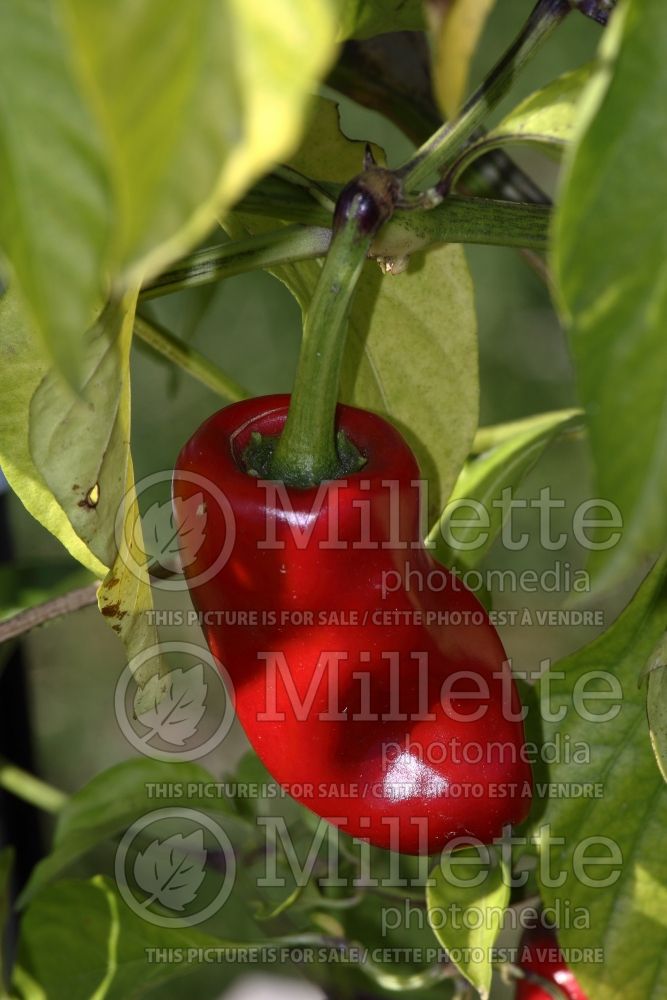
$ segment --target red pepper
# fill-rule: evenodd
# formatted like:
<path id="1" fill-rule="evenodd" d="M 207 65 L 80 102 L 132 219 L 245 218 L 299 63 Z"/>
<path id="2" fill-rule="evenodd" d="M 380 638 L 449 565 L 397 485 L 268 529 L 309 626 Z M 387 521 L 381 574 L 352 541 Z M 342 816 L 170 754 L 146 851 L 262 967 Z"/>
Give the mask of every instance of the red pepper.
<path id="1" fill-rule="evenodd" d="M 555 932 L 548 928 L 538 927 L 524 931 L 521 942 L 518 965 L 527 972 L 536 974 L 559 989 L 562 996 L 568 1000 L 589 1000 L 579 984 L 574 974 L 567 965 L 558 944 Z M 516 1000 L 553 1000 L 552 996 L 536 982 L 528 978 L 517 981 Z"/>
<path id="2" fill-rule="evenodd" d="M 246 471 L 242 457 L 254 434 L 278 436 L 285 421 L 289 396 L 269 396 L 236 403 L 217 412 L 196 431 L 179 455 L 172 489 L 184 568 L 195 607 L 204 617 L 204 632 L 212 653 L 223 663 L 233 684 L 236 710 L 250 742 L 278 783 L 307 807 L 353 835 L 379 846 L 414 854 L 431 853 L 466 835 L 489 843 L 506 825 L 526 818 L 533 794 L 530 767 L 524 758 L 524 736 L 520 702 L 500 639 L 479 602 L 454 574 L 437 563 L 421 542 L 419 470 L 415 457 L 398 431 L 376 414 L 340 405 L 336 424 L 366 459 L 362 468 L 345 478 L 302 490 L 264 481 Z M 222 567 L 220 554 L 226 540 L 231 550 Z M 230 501 L 225 514 L 218 490 Z"/>

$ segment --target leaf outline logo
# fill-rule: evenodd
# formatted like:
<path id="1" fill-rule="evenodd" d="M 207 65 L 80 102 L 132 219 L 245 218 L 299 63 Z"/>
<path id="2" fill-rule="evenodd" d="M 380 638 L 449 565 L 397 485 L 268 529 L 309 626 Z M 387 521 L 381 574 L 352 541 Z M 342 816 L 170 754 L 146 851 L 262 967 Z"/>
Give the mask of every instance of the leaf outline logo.
<path id="1" fill-rule="evenodd" d="M 162 502 L 155 501 L 141 517 L 134 522 L 134 539 L 136 547 L 145 553 L 148 562 L 167 568 L 177 565 L 183 570 L 194 561 L 206 537 L 207 511 L 203 493 L 201 492 L 186 500 L 176 498 Z M 188 535 L 187 556 L 184 556 L 184 536 Z M 180 532 L 176 526 L 177 518 L 181 525 Z"/>
<path id="2" fill-rule="evenodd" d="M 213 502 L 220 509 L 225 528 L 219 550 L 210 554 L 210 563 L 190 578 L 190 586 L 199 586 L 214 577 L 228 561 L 233 551 L 236 537 L 236 521 L 231 503 L 221 488 L 203 476 L 178 470 L 155 472 L 136 482 L 127 492 L 119 504 L 114 523 L 114 536 L 118 552 L 130 573 L 142 582 L 146 579 L 147 565 L 153 561 L 150 544 L 142 541 L 137 551 L 137 545 L 147 520 L 147 533 L 153 536 L 158 552 L 158 560 L 169 572 L 163 575 L 158 572 L 150 578 L 152 589 L 182 592 L 188 591 L 188 583 L 182 575 L 174 577 L 172 564 L 179 560 L 181 549 L 174 522 L 174 508 L 182 513 L 183 507 L 177 506 L 178 498 L 152 505 L 143 519 L 137 517 L 130 523 L 129 514 L 136 510 L 135 500 L 160 484 L 183 480 L 194 484 L 199 490 L 187 505 L 186 515 L 189 543 L 194 558 L 199 552 L 206 536 L 205 528 L 209 517 L 209 507 Z M 190 532 L 197 532 L 190 540 Z"/>
<path id="3" fill-rule="evenodd" d="M 160 642 L 141 650 L 125 666 L 118 678 L 114 692 L 114 710 L 117 723 L 127 742 L 142 755 L 161 761 L 196 761 L 216 749 L 230 732 L 235 720 L 235 690 L 234 685 L 223 663 L 214 656 L 206 646 L 178 640 Z M 194 670 L 192 701 L 187 707 L 183 706 L 184 719 L 174 718 L 173 739 L 164 739 L 164 734 L 160 732 L 159 705 L 162 692 L 173 699 L 176 686 L 168 674 L 159 675 L 155 672 L 144 686 L 140 687 L 135 678 L 146 671 L 145 664 L 155 658 L 161 658 L 174 654 L 194 658 L 195 666 L 183 671 L 185 683 Z M 217 710 L 222 709 L 218 724 L 212 732 L 210 723 L 204 726 L 200 722 L 207 715 L 205 710 L 194 726 L 193 735 L 201 733 L 200 741 L 185 737 L 186 726 L 192 727 L 202 701 L 208 713 L 207 720 L 214 723 L 218 717 Z M 141 711 L 145 721 L 155 723 L 147 730 L 135 708 L 140 698 L 142 702 Z M 164 745 L 152 745 L 156 735 L 162 741 Z M 175 737 L 185 736 L 182 748 Z M 208 668 L 210 672 L 204 681 L 203 668 Z M 161 724 L 169 727 L 171 717 Z M 168 690 L 170 683 L 174 685 L 170 696 Z"/>
<path id="4" fill-rule="evenodd" d="M 187 904 L 194 901 L 206 874 L 205 866 L 207 854 L 204 844 L 204 830 L 198 829 L 187 835 L 176 833 L 162 841 L 154 839 L 144 851 L 138 852 L 133 865 L 133 872 L 136 884 L 148 894 L 142 905 L 145 909 L 157 900 L 164 908 L 182 912 Z"/>
<path id="5" fill-rule="evenodd" d="M 156 735 L 167 744 L 174 746 L 183 746 L 190 737 L 194 735 L 206 709 L 206 699 L 208 687 L 204 679 L 204 664 L 200 662 L 189 669 L 174 668 L 165 676 L 153 675 L 142 690 L 137 690 L 134 697 L 135 709 L 140 695 L 143 702 L 150 699 L 151 707 L 140 714 L 136 714 L 137 720 L 149 730 L 141 739 L 141 743 L 148 743 Z"/>
<path id="6" fill-rule="evenodd" d="M 153 811 L 136 820 L 124 833 L 115 852 L 114 865 L 114 876 L 119 893 L 126 904 L 141 919 L 156 926 L 168 928 L 180 928 L 194 926 L 205 921 L 221 909 L 233 890 L 236 877 L 236 856 L 228 835 L 217 822 L 205 813 L 195 809 L 170 807 Z M 224 865 L 216 864 L 216 874 L 222 872 L 222 883 L 216 895 L 197 912 L 167 914 L 149 909 L 153 902 L 163 905 L 158 898 L 159 893 L 166 894 L 166 898 L 187 906 L 186 896 L 194 891 L 193 902 L 203 882 L 203 878 L 194 886 L 202 869 L 204 878 L 208 873 L 206 866 L 207 851 L 204 847 L 204 830 L 208 832 L 217 843 L 224 858 Z M 155 836 L 143 852 L 144 858 L 137 873 L 133 870 L 129 852 L 133 842 L 153 824 L 173 819 L 196 825 L 195 835 L 171 834 L 162 840 Z M 138 899 L 132 887 L 133 878 L 128 878 L 128 868 L 134 878 L 139 873 L 144 884 L 136 883 L 143 895 Z M 173 851 L 172 862 L 161 860 L 153 872 L 158 855 L 164 851 L 166 858 Z M 179 857 L 190 859 L 180 864 Z M 170 876 L 175 887 L 170 891 Z"/>

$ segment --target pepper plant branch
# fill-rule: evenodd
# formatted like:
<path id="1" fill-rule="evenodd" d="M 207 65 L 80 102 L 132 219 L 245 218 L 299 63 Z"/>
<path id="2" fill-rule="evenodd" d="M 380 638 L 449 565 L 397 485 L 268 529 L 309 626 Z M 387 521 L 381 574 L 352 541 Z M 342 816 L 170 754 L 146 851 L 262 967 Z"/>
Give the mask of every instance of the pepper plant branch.
<path id="1" fill-rule="evenodd" d="M 552 982 L 535 972 L 525 970 L 515 964 L 508 962 L 493 963 L 500 973 L 503 981 L 510 984 L 514 981 L 525 980 L 533 984 L 542 991 L 555 1000 L 562 1000 L 564 995 L 560 988 Z"/>
<path id="2" fill-rule="evenodd" d="M 424 143 L 442 124 L 442 117 L 433 95 L 429 50 L 425 36 L 419 32 L 397 32 L 365 40 L 350 40 L 345 43 L 340 57 L 327 80 L 332 87 L 364 106 L 377 111 L 390 120 L 417 145 Z M 524 171 L 502 150 L 492 150 L 475 162 L 466 176 L 463 193 L 514 201 L 549 204 L 550 199 Z M 485 134 L 480 127 L 479 139 Z"/>
<path id="3" fill-rule="evenodd" d="M 382 229 L 371 246 L 371 255 L 388 256 L 404 256 L 429 246 L 445 243 L 483 244 L 541 250 L 547 250 L 551 212 L 549 206 L 500 201 L 484 198 L 470 198 L 451 195 L 439 205 L 428 211 L 397 211 L 392 218 Z"/>
<path id="4" fill-rule="evenodd" d="M 382 240 L 385 245 L 389 243 L 393 232 L 399 228 L 403 233 L 407 227 L 419 232 L 428 224 L 431 243 L 485 243 L 490 245 L 513 246 L 521 245 L 512 232 L 517 224 L 521 228 L 523 217 L 543 220 L 545 245 L 550 209 L 550 201 L 542 199 L 535 205 L 529 196 L 522 202 L 517 199 L 510 201 L 450 194 L 445 201 L 426 209 L 397 210 L 382 228 Z M 274 188 L 265 200 L 265 190 L 261 184 L 236 207 L 240 213 L 331 228 L 331 216 L 322 221 L 322 209 L 313 203 L 307 209 L 287 191 L 277 194 Z M 270 235 L 275 239 L 275 263 L 279 263 L 279 230 Z M 187 261 L 197 262 L 194 258 L 185 258 L 177 268 L 187 268 Z M 251 259 L 246 269 L 264 264 L 255 264 Z M 343 187 L 337 184 L 335 191 L 339 195 Z M 496 228 L 495 222 L 504 222 Z M 167 272 L 167 285 L 171 282 Z M 295 242 L 294 251 L 299 250 Z M 292 262 L 286 257 L 284 262 Z"/>
<path id="5" fill-rule="evenodd" d="M 0 787 L 10 792 L 21 799 L 47 812 L 54 814 L 60 812 L 69 799 L 66 794 L 0 756 Z"/>
<path id="6" fill-rule="evenodd" d="M 51 599 L 38 605 L 19 612 L 0 623 L 0 644 L 15 638 L 47 622 L 79 610 L 97 604 L 97 592 L 100 582 L 95 582 Z"/>
<path id="7" fill-rule="evenodd" d="M 144 285 L 140 294 L 140 300 L 148 299 L 216 281 L 255 269 L 265 268 L 324 255 L 328 248 L 331 237 L 330 229 L 314 226 L 292 225 L 237 241 L 202 250 L 182 259 L 176 266 L 153 279 Z"/>
<path id="8" fill-rule="evenodd" d="M 249 396 L 247 390 L 197 350 L 173 335 L 154 320 L 150 320 L 138 313 L 135 317 L 134 330 L 138 337 L 159 353 L 180 367 L 202 383 L 231 402 L 236 402 Z"/>
<path id="9" fill-rule="evenodd" d="M 576 7 L 580 12 L 603 26 L 607 24 L 610 16 L 617 4 L 617 0 L 576 0 Z"/>
<path id="10" fill-rule="evenodd" d="M 429 52 L 425 36 L 418 32 L 398 32 L 362 41 L 347 41 L 328 81 L 331 86 L 363 105 L 379 112 L 395 124 L 418 145 L 423 142 L 442 125 L 442 117 L 433 97 Z M 500 198 L 506 201 L 550 205 L 550 199 L 528 175 L 501 149 L 491 149 L 472 164 L 461 180 L 460 193 L 481 198 Z M 539 250 L 519 245 L 519 252 L 546 285 L 549 281 L 548 267 Z M 481 127 L 472 134 L 471 140 L 485 137 Z"/>
<path id="11" fill-rule="evenodd" d="M 549 206 L 451 195 L 440 205 L 429 211 L 397 211 L 372 244 L 369 251 L 371 257 L 401 257 L 428 246 L 443 243 L 461 243 L 506 246 L 537 250 L 547 249 L 550 218 Z M 218 245 L 182 258 L 176 265 L 143 287 L 140 299 L 150 299 L 188 288 L 209 284 L 244 272 L 325 256 L 331 241 L 331 228 L 295 224 L 243 240 Z M 274 211 L 277 218 L 290 219 L 292 204 L 287 198 L 284 203 L 273 203 L 269 211 Z"/>
<path id="12" fill-rule="evenodd" d="M 406 190 L 421 190 L 434 175 L 438 175 L 471 136 L 491 110 L 499 103 L 515 80 L 518 73 L 555 29 L 573 9 L 570 0 L 539 0 L 516 39 L 482 83 L 470 97 L 456 117 L 442 126 L 433 136 L 429 138 L 403 166 L 399 172 Z"/>
<path id="13" fill-rule="evenodd" d="M 305 320 L 302 346 L 294 387 L 283 432 L 267 452 L 261 440 L 252 442 L 252 454 L 247 456 L 249 472 L 268 474 L 292 486 L 306 487 L 345 474 L 363 460 L 351 443 L 335 437 L 335 414 L 350 302 L 373 240 L 399 208 L 415 211 L 433 210 L 449 192 L 425 188 L 426 181 L 443 170 L 509 88 L 519 70 L 572 9 L 572 0 L 539 0 L 518 37 L 456 117 L 436 132 L 400 170 L 392 171 L 375 166 L 367 153 L 364 171 L 344 188 L 336 200 L 332 241 Z M 156 339 L 156 327 L 137 315 L 137 332 L 150 342 L 154 340 L 187 370 L 206 368 L 204 374 L 220 386 L 221 373 L 210 370 L 210 365 L 163 331 Z M 315 198 L 307 182 L 299 208 L 312 221 L 313 211 L 323 211 L 322 197 Z M 302 186 L 283 174 L 270 180 L 274 190 L 287 187 L 289 201 Z M 383 256 L 410 256 L 415 244 L 406 239 L 397 255 L 395 248 L 387 249 L 386 236 Z M 230 399 L 240 398 L 239 387 L 231 383 Z M 325 205 L 329 194 L 324 190 Z"/>

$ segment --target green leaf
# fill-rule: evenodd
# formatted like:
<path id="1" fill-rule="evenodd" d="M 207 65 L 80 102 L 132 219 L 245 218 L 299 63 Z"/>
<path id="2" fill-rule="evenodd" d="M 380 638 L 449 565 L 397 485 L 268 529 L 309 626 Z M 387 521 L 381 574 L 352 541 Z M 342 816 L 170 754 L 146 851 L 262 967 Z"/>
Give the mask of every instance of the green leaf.
<path id="1" fill-rule="evenodd" d="M 0 13 L 0 171 L 0 241 L 25 302 L 29 323 L 71 385 L 78 382 L 83 338 L 110 287 L 130 287 L 190 248 L 266 169 L 289 154 L 298 143 L 309 98 L 334 56 L 337 25 L 332 0 L 284 0 L 280 8 L 237 1 L 198 0 L 174 6 L 166 17 L 162 0 L 27 0 L 22 4 L 3 4 Z"/>
<path id="2" fill-rule="evenodd" d="M 215 222 L 217 214 L 224 212 L 266 169 L 291 153 L 298 142 L 309 95 L 327 69 L 335 50 L 336 21 L 330 0 L 286 0 L 279 6 L 242 1 L 196 0 L 171 6 L 166 17 L 163 0 L 65 0 L 80 63 L 82 84 L 103 129 L 116 202 L 115 262 L 132 274 L 130 281 L 155 273 L 192 246 Z"/>
<path id="3" fill-rule="evenodd" d="M 116 514 L 122 503 L 125 487 L 124 471 L 129 458 L 129 351 L 134 313 L 134 299 L 110 306 L 86 335 L 80 395 L 76 395 L 53 369 L 46 373 L 30 402 L 30 448 L 35 464 L 78 535 L 106 567 L 113 565 L 117 548 L 114 533 Z"/>
<path id="4" fill-rule="evenodd" d="M 0 464 L 10 485 L 32 516 L 61 541 L 74 558 L 99 578 L 105 574 L 106 568 L 85 542 L 76 534 L 62 506 L 57 502 L 34 461 L 29 448 L 29 410 L 31 399 L 49 370 L 48 364 L 38 350 L 23 304 L 16 288 L 12 286 L 0 299 L 0 393 L 4 404 L 0 408 Z"/>
<path id="5" fill-rule="evenodd" d="M 452 169 L 450 180 L 451 187 L 472 162 L 492 149 L 510 145 L 535 146 L 560 155 L 573 139 L 578 124 L 583 92 L 594 71 L 594 64 L 587 64 L 558 78 L 525 99 L 483 138 L 464 150 Z"/>
<path id="6" fill-rule="evenodd" d="M 597 474 L 598 495 L 618 505 L 624 520 L 624 535 L 617 547 L 593 554 L 590 567 L 599 588 L 612 586 L 662 549 L 667 537 L 667 355 L 663 334 L 667 323 L 667 231 L 663 209 L 667 171 L 667 102 L 663 99 L 667 88 L 667 22 L 661 0 L 632 0 L 617 10 L 603 39 L 599 68 L 583 94 L 582 121 L 572 155 L 568 158 L 555 225 L 553 268 L 564 318 L 568 325 L 581 399 L 589 415 L 590 441 Z"/>
<path id="7" fill-rule="evenodd" d="M 422 30 L 424 26 L 424 17 L 422 0 L 340 0 L 340 37 L 344 39 L 349 37 L 364 38 L 384 33 L 397 31 Z"/>
<path id="8" fill-rule="evenodd" d="M 566 906 L 571 917 L 560 924 L 559 939 L 564 949 L 580 949 L 585 961 L 573 967 L 586 993 L 598 1000 L 659 1000 L 667 993 L 667 927 L 664 917 L 667 904 L 667 860 L 663 846 L 667 820 L 667 789 L 653 759 L 647 733 L 644 695 L 636 679 L 665 627 L 667 612 L 664 559 L 648 577 L 625 612 L 600 639 L 557 664 L 550 677 L 549 708 L 564 717 L 545 724 L 545 739 L 589 749 L 587 763 L 567 753 L 551 767 L 549 779 L 557 790 L 549 799 L 541 822 L 542 892 L 547 906 Z M 604 867 L 585 864 L 593 856 L 612 862 Z M 587 927 L 576 926 L 575 914 L 586 917 Z M 576 794 L 587 783 L 593 794 Z M 595 960 L 594 949 L 601 949 L 601 960 Z M 597 692 L 604 700 L 590 699 Z"/>
<path id="9" fill-rule="evenodd" d="M 67 39 L 54 1 L 29 0 L 0 4 L 0 164 L 0 244 L 8 258 L 34 330 L 61 371 L 73 383 L 77 380 L 83 337 L 102 298 L 110 229 L 111 199 L 100 134 L 93 118 L 77 90 Z"/>
<path id="10" fill-rule="evenodd" d="M 52 368 L 45 374 L 29 403 L 29 439 L 33 462 L 76 533 L 99 562 L 109 567 L 98 593 L 98 604 L 105 620 L 123 641 L 129 660 L 157 642 L 157 632 L 149 614 L 153 606 L 135 490 L 130 448 L 130 381 L 129 362 L 137 289 L 108 306 L 86 337 L 81 394 L 77 396 Z M 164 670 L 159 656 L 147 659 L 136 675 L 141 686 Z"/>
<path id="11" fill-rule="evenodd" d="M 342 378 L 342 399 L 387 416 L 397 425 L 417 454 L 423 476 L 429 481 L 429 510 L 439 510 L 442 500 L 449 495 L 468 452 L 478 423 L 478 380 L 476 326 L 473 289 L 462 247 L 448 245 L 412 256 L 408 270 L 398 275 L 383 275 L 375 265 L 367 264 L 351 308 L 349 337 Z"/>
<path id="12" fill-rule="evenodd" d="M 573 409 L 538 415 L 522 423 L 524 429 L 487 452 L 468 461 L 460 474 L 450 498 L 440 517 L 429 533 L 428 542 L 434 546 L 433 553 L 437 559 L 446 565 L 454 565 L 462 569 L 472 568 L 479 563 L 494 543 L 509 512 L 500 505 L 503 492 L 507 487 L 516 487 L 535 464 L 553 439 L 581 421 L 581 412 Z M 465 513 L 464 523 L 459 524 L 456 512 L 461 509 Z M 475 511 L 482 519 L 481 523 L 475 515 Z"/>
<path id="13" fill-rule="evenodd" d="M 667 781 L 667 671 L 664 665 L 661 669 L 651 672 L 648 677 L 647 700 L 647 710 L 651 742 L 657 763 L 664 780 Z"/>
<path id="14" fill-rule="evenodd" d="M 440 1000 L 450 1000 L 455 990 L 451 975 L 451 968 L 444 960 L 443 950 L 430 926 L 423 908 L 423 897 L 416 902 L 409 898 L 402 899 L 396 887 L 396 869 L 379 884 L 389 889 L 386 900 L 372 892 L 367 893 L 356 906 L 348 910 L 334 911 L 343 926 L 347 939 L 359 943 L 365 950 L 366 956 L 361 968 L 366 978 L 372 980 L 374 990 L 381 989 L 393 994 L 409 991 L 409 995 Z M 376 878 L 383 868 L 381 859 L 378 866 L 373 865 L 373 874 Z M 357 992 L 363 995 L 369 991 L 368 984 L 357 987 Z M 392 855 L 392 868 L 397 855 Z M 387 858 L 389 852 L 380 852 Z"/>
<path id="15" fill-rule="evenodd" d="M 58 817 L 52 852 L 35 867 L 20 899 L 20 904 L 24 905 L 66 868 L 98 844 L 122 832 L 136 820 L 153 810 L 170 807 L 202 810 L 213 813 L 238 831 L 245 824 L 233 815 L 233 810 L 222 795 L 207 796 L 201 788 L 215 785 L 215 779 L 205 769 L 191 762 L 161 762 L 140 757 L 120 763 L 97 775 L 83 788 L 72 796 Z M 170 794 L 153 797 L 150 789 L 159 786 Z M 197 786 L 191 794 L 184 794 L 188 785 Z"/>
<path id="16" fill-rule="evenodd" d="M 349 331 L 342 376 L 341 399 L 385 415 L 400 428 L 418 455 L 423 475 L 430 481 L 430 510 L 440 512 L 442 498 L 448 496 L 469 450 L 477 424 L 478 386 L 476 324 L 472 284 L 461 246 L 448 245 L 414 255 L 403 274 L 383 274 L 375 263 L 366 264 L 351 307 Z M 302 172 L 319 180 L 343 182 L 359 171 L 363 144 L 347 140 L 340 132 L 335 104 L 321 100 L 312 129 L 292 163 Z M 272 271 L 292 292 L 304 310 L 310 301 L 322 267 L 317 260 L 277 268 Z M 228 227 L 236 239 L 245 230 L 253 233 L 276 223 L 245 216 Z"/>
<path id="17" fill-rule="evenodd" d="M 32 990 L 25 995 L 37 998 L 39 987 L 50 1000 L 137 1000 L 159 986 L 166 987 L 177 978 L 194 973 L 201 967 L 198 961 L 177 960 L 178 948 L 184 956 L 189 948 L 218 948 L 225 943 L 212 936 L 186 927 L 179 929 L 158 927 L 133 913 L 121 898 L 109 879 L 98 876 L 87 882 L 64 881 L 48 889 L 28 908 L 23 920 L 19 952 L 20 971 L 14 975 L 17 989 L 28 982 Z M 227 977 L 227 963 L 221 961 L 217 967 L 222 986 Z"/>
<path id="18" fill-rule="evenodd" d="M 643 674 L 647 675 L 647 712 L 651 742 L 657 763 L 663 777 L 667 782 L 667 669 L 667 631 L 661 637 L 644 668 Z"/>
<path id="19" fill-rule="evenodd" d="M 426 896 L 429 921 L 437 938 L 447 950 L 451 959 L 463 975 L 478 991 L 483 1000 L 489 996 L 492 976 L 492 949 L 503 921 L 503 915 L 510 898 L 510 872 L 500 860 L 495 849 L 481 846 L 477 848 L 467 848 L 448 855 L 444 854 L 431 873 L 432 884 L 427 885 Z M 454 906 L 457 918 L 451 919 Z"/>
<path id="20" fill-rule="evenodd" d="M 583 92 L 594 71 L 594 64 L 590 63 L 564 74 L 525 99 L 491 131 L 490 138 L 506 138 L 521 142 L 549 143 L 563 147 L 572 137 L 578 121 L 578 111 Z"/>

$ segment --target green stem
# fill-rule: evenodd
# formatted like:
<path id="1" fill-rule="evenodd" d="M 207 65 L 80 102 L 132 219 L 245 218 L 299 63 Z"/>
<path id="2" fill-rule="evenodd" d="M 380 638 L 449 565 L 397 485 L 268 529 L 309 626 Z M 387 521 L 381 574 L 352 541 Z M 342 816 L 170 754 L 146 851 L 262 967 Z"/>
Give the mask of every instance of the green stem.
<path id="1" fill-rule="evenodd" d="M 216 281 L 255 269 L 269 268 L 278 265 L 323 256 L 329 247 L 331 236 L 330 229 L 314 226 L 293 225 L 238 241 L 205 249 L 182 259 L 175 267 L 150 281 L 141 290 L 140 299 L 148 299 Z"/>
<path id="2" fill-rule="evenodd" d="M 549 205 L 536 205 L 523 202 L 498 201 L 491 198 L 473 198 L 451 194 L 439 205 L 429 210 L 396 211 L 371 245 L 370 256 L 393 257 L 410 254 L 436 243 L 480 243 L 490 246 L 508 246 L 536 250 L 546 250 L 548 241 L 551 212 Z M 265 203 L 258 195 L 251 205 L 243 205 L 243 212 L 249 215 L 273 216 L 277 219 L 298 220 L 303 219 L 303 207 L 286 196 Z M 312 222 L 321 210 L 314 204 Z M 248 259 L 246 270 L 258 265 Z M 273 263 L 286 263 L 289 261 L 277 260 Z M 210 280 L 214 281 L 218 278 L 212 274 Z M 215 256 L 216 250 L 211 249 L 210 253 Z M 324 256 L 315 253 L 313 248 L 313 256 Z"/>
<path id="3" fill-rule="evenodd" d="M 432 245 L 444 243 L 484 244 L 538 250 L 547 249 L 551 214 L 549 206 L 450 195 L 442 204 L 429 211 L 397 211 L 372 244 L 370 250 L 370 257 L 395 257 L 406 256 Z M 192 287 L 207 285 L 248 271 L 319 258 L 325 255 L 331 243 L 331 229 L 317 226 L 306 227 L 298 224 L 246 239 L 215 246 L 182 258 L 175 267 L 143 286 L 139 299 L 150 299 Z M 291 204 L 287 201 L 278 210 L 281 217 L 289 217 Z"/>
<path id="4" fill-rule="evenodd" d="M 373 238 L 373 232 L 361 232 L 359 216 L 366 195 L 357 193 L 351 204 L 349 214 L 335 234 L 304 323 L 303 340 L 288 416 L 271 462 L 271 475 L 289 484 L 303 487 L 336 477 L 341 470 L 334 432 L 335 415 L 349 306 Z"/>
<path id="5" fill-rule="evenodd" d="M 428 211 L 397 211 L 393 217 L 382 229 L 371 246 L 371 255 L 393 257 L 408 256 L 419 250 L 435 244 L 452 243 L 483 244 L 524 248 L 545 251 L 548 246 L 551 211 L 547 206 L 500 201 L 484 198 L 473 198 L 450 195 L 438 206 Z"/>
<path id="6" fill-rule="evenodd" d="M 68 796 L 64 793 L 17 766 L 0 756 L 0 786 L 25 801 L 47 812 L 55 814 L 62 810 L 68 800 Z"/>
<path id="7" fill-rule="evenodd" d="M 134 331 L 141 339 L 159 353 L 182 368 L 199 381 L 231 402 L 236 402 L 248 397 L 248 391 L 193 347 L 184 343 L 153 320 L 149 320 L 137 313 L 134 323 Z"/>
<path id="8" fill-rule="evenodd" d="M 419 190 L 451 160 L 488 114 L 501 100 L 515 81 L 518 71 L 525 65 L 554 29 L 572 10 L 569 0 L 539 0 L 518 36 L 490 73 L 465 104 L 456 118 L 445 124 L 426 141 L 399 171 L 407 190 Z"/>

